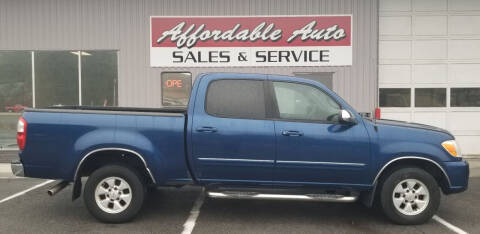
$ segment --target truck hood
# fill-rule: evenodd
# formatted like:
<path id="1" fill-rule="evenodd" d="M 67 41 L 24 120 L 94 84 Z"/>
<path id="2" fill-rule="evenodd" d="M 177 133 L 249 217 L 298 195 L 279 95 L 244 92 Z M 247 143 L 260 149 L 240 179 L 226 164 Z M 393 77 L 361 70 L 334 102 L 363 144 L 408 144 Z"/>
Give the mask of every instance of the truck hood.
<path id="1" fill-rule="evenodd" d="M 447 134 L 453 137 L 455 137 L 450 132 L 444 129 L 433 126 L 422 124 L 408 122 L 402 121 L 390 120 L 382 119 L 378 119 L 373 121 L 375 122 L 373 123 L 377 124 L 394 126 L 412 128 L 435 131 Z"/>

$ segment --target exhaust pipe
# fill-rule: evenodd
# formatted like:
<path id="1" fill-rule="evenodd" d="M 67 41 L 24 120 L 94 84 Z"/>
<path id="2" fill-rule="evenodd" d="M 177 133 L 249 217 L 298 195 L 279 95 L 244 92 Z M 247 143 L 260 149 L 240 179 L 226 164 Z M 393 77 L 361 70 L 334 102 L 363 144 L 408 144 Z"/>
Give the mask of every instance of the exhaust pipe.
<path id="1" fill-rule="evenodd" d="M 48 195 L 53 196 L 62 190 L 67 186 L 69 185 L 69 182 L 67 181 L 61 181 L 61 182 L 53 186 L 47 191 Z"/>

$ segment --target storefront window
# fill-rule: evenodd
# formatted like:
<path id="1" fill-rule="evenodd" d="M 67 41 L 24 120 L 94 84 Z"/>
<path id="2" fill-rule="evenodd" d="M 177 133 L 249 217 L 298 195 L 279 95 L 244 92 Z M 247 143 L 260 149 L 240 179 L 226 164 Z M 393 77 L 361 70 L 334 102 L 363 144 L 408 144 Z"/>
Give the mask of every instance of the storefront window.
<path id="1" fill-rule="evenodd" d="M 0 150 L 12 148 L 16 148 L 16 124 L 20 115 L 24 108 L 32 106 L 31 59 L 31 52 L 27 51 L 0 51 Z"/>
<path id="2" fill-rule="evenodd" d="M 379 103 L 380 101 L 380 107 L 410 107 L 411 93 L 411 89 L 409 88 L 380 88 L 380 98 Z"/>
<path id="3" fill-rule="evenodd" d="M 78 92 L 78 53 L 67 51 L 40 51 L 35 53 L 35 87 L 36 107 L 75 105 L 79 105 Z"/>
<path id="4" fill-rule="evenodd" d="M 446 88 L 416 88 L 415 91 L 415 107 L 446 107 Z"/>
<path id="5" fill-rule="evenodd" d="M 24 109 L 28 107 L 39 108 L 53 106 L 87 105 L 92 106 L 117 106 L 118 95 L 117 88 L 117 51 L 0 51 L 0 150 L 11 149 L 17 149 L 16 142 L 16 125 L 19 117 Z M 79 82 L 82 86 L 81 91 L 82 102 L 79 101 Z M 191 89 L 191 79 L 188 88 Z"/>
<path id="6" fill-rule="evenodd" d="M 82 103 L 85 106 L 117 106 L 117 51 L 82 51 L 81 54 Z"/>
<path id="7" fill-rule="evenodd" d="M 192 78 L 191 73 L 185 72 L 165 72 L 161 74 L 162 88 L 162 106 L 175 106 L 184 107 L 188 105 L 189 98 L 192 87 Z"/>

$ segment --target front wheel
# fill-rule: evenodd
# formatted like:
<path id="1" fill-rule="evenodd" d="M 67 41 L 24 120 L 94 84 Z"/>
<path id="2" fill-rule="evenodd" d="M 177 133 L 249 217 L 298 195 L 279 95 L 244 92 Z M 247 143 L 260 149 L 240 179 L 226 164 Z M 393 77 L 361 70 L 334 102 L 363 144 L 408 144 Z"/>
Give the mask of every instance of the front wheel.
<path id="1" fill-rule="evenodd" d="M 140 177 L 136 171 L 126 166 L 120 165 L 108 165 L 98 169 L 91 174 L 86 183 L 84 193 L 84 201 L 89 212 L 100 221 L 111 223 L 119 223 L 128 221 L 134 218 L 142 206 L 145 194 L 145 186 Z"/>
<path id="2" fill-rule="evenodd" d="M 434 177 L 427 172 L 419 168 L 402 168 L 389 175 L 382 184 L 380 192 L 380 201 L 383 212 L 387 216 L 394 222 L 400 224 L 419 224 L 424 223 L 430 219 L 435 214 L 438 209 L 440 201 L 440 190 Z"/>

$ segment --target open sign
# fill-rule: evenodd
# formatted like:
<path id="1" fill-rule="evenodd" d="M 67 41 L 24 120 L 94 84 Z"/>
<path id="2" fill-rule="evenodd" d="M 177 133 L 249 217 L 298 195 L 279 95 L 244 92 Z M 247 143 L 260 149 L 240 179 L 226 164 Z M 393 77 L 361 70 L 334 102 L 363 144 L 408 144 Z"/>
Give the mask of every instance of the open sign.
<path id="1" fill-rule="evenodd" d="M 183 88 L 183 80 L 177 79 L 167 79 L 165 82 L 165 86 L 168 88 Z"/>
<path id="2" fill-rule="evenodd" d="M 191 73 L 185 72 L 165 72 L 161 74 L 162 88 L 162 106 L 177 106 L 182 107 L 187 106 L 192 86 L 192 80 Z"/>

